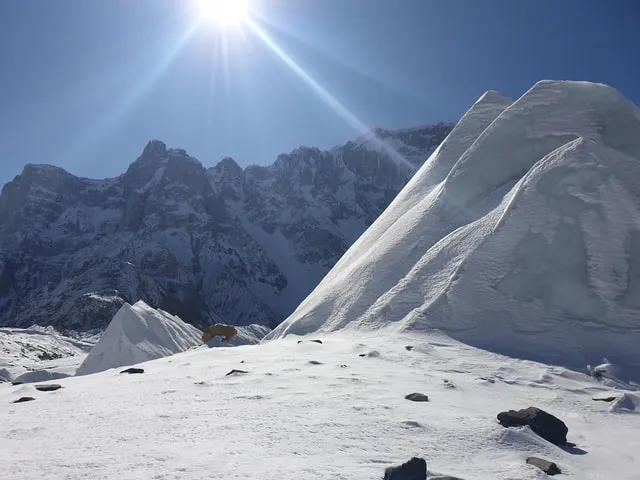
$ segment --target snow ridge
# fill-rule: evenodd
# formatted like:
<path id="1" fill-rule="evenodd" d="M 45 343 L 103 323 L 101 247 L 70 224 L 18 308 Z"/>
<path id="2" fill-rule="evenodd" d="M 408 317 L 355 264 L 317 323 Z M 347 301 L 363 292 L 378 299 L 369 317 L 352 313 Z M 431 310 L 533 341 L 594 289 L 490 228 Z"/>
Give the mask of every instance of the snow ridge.
<path id="1" fill-rule="evenodd" d="M 289 318 L 266 338 L 351 328 L 442 331 L 465 343 L 510 355 L 581 368 L 606 356 L 625 368 L 628 375 L 640 376 L 640 320 L 639 287 L 640 193 L 640 117 L 638 108 L 611 87 L 583 82 L 540 81 L 515 102 L 493 93 L 484 94 L 474 105 L 393 202 Z"/>
<path id="2" fill-rule="evenodd" d="M 167 356 L 187 350 L 192 347 L 202 344 L 200 331 L 194 327 L 184 322 L 179 318 L 161 310 L 157 310 L 140 301 L 131 306 L 126 302 L 115 316 L 99 340 L 77 371 L 76 375 L 85 375 L 95 373 L 113 368 L 131 365 Z"/>

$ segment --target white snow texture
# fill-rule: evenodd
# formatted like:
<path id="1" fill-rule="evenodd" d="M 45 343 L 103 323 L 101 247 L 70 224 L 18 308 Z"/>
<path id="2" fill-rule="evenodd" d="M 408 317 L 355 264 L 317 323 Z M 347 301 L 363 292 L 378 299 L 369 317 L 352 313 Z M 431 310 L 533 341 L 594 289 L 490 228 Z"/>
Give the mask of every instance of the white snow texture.
<path id="1" fill-rule="evenodd" d="M 541 81 L 514 102 L 491 91 L 478 100 L 383 214 L 356 242 L 301 305 L 266 339 L 351 328 L 441 331 L 467 344 L 504 354 L 579 368 L 606 356 L 633 376 L 640 374 L 640 148 L 640 110 L 610 86 L 585 82 Z"/>
<path id="2" fill-rule="evenodd" d="M 113 368 L 132 365 L 167 356 L 187 350 L 193 346 L 202 345 L 201 332 L 196 328 L 184 322 L 178 317 L 161 310 L 152 308 L 142 301 L 138 301 L 132 306 L 126 302 L 114 317 L 98 342 L 78 369 L 76 375 L 86 375 Z"/>

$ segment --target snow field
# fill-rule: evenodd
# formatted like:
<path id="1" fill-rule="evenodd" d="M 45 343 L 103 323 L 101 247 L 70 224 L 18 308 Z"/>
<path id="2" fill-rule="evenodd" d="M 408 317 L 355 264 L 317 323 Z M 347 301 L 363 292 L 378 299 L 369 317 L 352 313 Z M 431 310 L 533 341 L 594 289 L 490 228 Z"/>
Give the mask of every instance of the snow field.
<path id="1" fill-rule="evenodd" d="M 637 480 L 640 416 L 636 413 L 609 413 L 609 403 L 592 401 L 592 396 L 612 391 L 583 374 L 535 363 L 515 360 L 479 350 L 435 334 L 341 333 L 306 338 L 302 344 L 296 336 L 259 345 L 212 349 L 205 346 L 166 358 L 143 363 L 144 375 L 126 375 L 114 370 L 56 381 L 65 387 L 53 393 L 36 392 L 31 385 L 14 386 L 0 385 L 0 437 L 0 462 L 11 479 L 70 479 L 93 478 L 126 479 L 336 479 L 381 478 L 385 467 L 402 463 L 414 455 L 426 458 L 430 470 L 467 479 L 541 479 L 536 469 L 525 464 L 525 458 L 531 454 L 555 461 L 567 475 L 582 479 Z M 499 411 L 537 406 L 561 418 L 569 428 L 568 440 L 578 445 L 568 452 L 542 440 L 527 429 L 504 429 L 495 420 Z M 404 400 L 406 393 L 423 392 L 431 399 L 427 404 Z M 37 401 L 14 405 L 9 402 L 27 394 Z M 232 369 L 244 369 L 249 373 L 225 376 Z M 312 338 L 321 338 L 325 344 L 307 342 Z"/>

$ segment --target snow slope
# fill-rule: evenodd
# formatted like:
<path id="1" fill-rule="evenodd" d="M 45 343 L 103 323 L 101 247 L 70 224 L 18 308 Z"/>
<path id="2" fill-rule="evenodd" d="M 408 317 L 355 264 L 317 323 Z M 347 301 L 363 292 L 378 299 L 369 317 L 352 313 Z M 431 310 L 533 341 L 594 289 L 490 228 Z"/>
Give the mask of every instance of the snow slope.
<path id="1" fill-rule="evenodd" d="M 178 317 L 172 315 L 162 310 L 155 310 L 142 301 L 139 301 L 132 306 L 125 303 L 114 317 L 98 342 L 77 370 L 77 375 L 85 375 L 113 368 L 131 365 L 167 356 L 184 351 L 194 346 L 202 344 L 200 331 L 194 327 L 184 322 Z"/>
<path id="2" fill-rule="evenodd" d="M 65 388 L 52 393 L 38 392 L 31 386 L 0 385 L 0 462 L 5 477 L 13 480 L 52 479 L 200 479 L 204 478 L 285 480 L 380 479 L 386 467 L 404 462 L 414 455 L 426 458 L 430 471 L 470 480 L 532 480 L 546 477 L 524 462 L 530 454 L 555 461 L 565 474 L 557 478 L 636 480 L 640 459 L 640 415 L 636 412 L 609 413 L 610 403 L 592 401 L 592 396 L 612 394 L 612 390 L 586 376 L 555 367 L 508 358 L 466 346 L 442 336 L 413 333 L 386 335 L 340 332 L 320 337 L 324 343 L 298 342 L 295 336 L 254 346 L 214 349 L 203 347 L 143 364 L 143 375 L 122 375 L 114 370 L 56 381 Z M 531 406 L 540 407 L 564 420 L 569 429 L 568 440 L 577 444 L 575 449 L 562 449 L 543 441 L 527 429 L 503 429 L 496 421 L 497 412 Z M 414 391 L 429 395 L 429 403 L 413 403 L 403 397 Z M 36 401 L 14 405 L 10 402 L 21 396 L 33 396 Z M 244 369 L 248 374 L 225 376 L 232 369 Z M 614 389 L 613 395 L 635 394 Z"/>
<path id="3" fill-rule="evenodd" d="M 500 353 L 578 368 L 608 357 L 629 375 L 640 379 L 640 173 L 640 110 L 615 90 L 600 83 L 540 81 L 515 102 L 489 91 L 469 111 L 383 214 L 351 248 L 293 314 L 266 338 L 271 339 L 296 334 L 352 328 L 375 329 L 391 325 L 399 329 L 427 331 L 440 330 L 465 343 Z"/>

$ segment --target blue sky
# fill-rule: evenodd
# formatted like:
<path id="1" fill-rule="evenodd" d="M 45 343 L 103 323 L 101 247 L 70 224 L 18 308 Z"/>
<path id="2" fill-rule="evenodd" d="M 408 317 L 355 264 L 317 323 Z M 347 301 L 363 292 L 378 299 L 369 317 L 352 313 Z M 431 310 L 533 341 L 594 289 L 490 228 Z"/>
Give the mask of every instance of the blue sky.
<path id="1" fill-rule="evenodd" d="M 272 163 L 277 154 L 305 144 L 328 148 L 358 135 L 354 119 L 369 127 L 403 127 L 442 121 L 455 121 L 488 88 L 517 97 L 539 79 L 574 79 L 609 83 L 640 106 L 640 1 L 583 0 L 254 0 L 258 25 L 300 69 L 353 116 L 349 122 L 342 116 L 250 29 L 226 35 L 227 62 L 220 62 L 222 38 L 213 25 L 194 29 L 188 0 L 30 1 L 0 1 L 0 184 L 12 179 L 26 163 L 52 163 L 79 175 L 99 178 L 121 174 L 152 138 L 162 139 L 171 147 L 183 148 L 207 165 L 213 165 L 225 156 L 232 156 L 242 165 Z"/>

